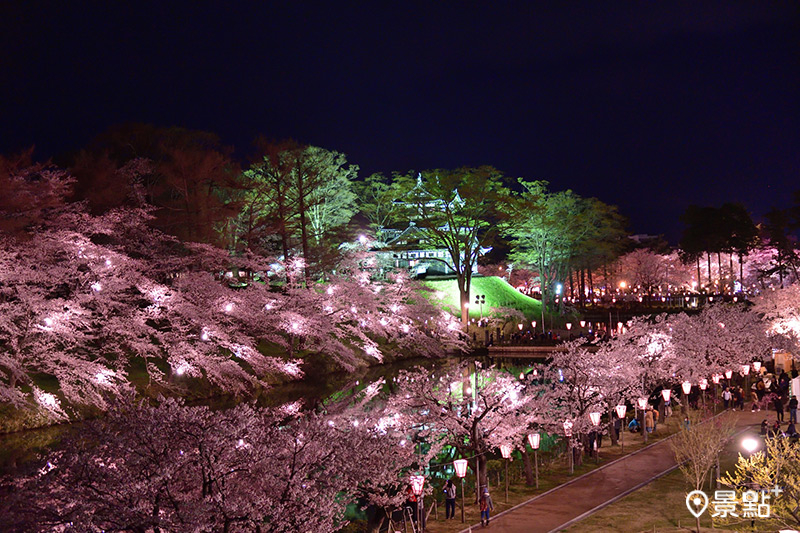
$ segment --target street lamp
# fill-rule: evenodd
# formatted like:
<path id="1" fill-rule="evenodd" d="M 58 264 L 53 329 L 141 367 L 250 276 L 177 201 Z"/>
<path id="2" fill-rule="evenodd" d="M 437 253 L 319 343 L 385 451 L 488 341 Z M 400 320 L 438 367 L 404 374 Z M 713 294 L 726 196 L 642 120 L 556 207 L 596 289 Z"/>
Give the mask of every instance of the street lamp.
<path id="1" fill-rule="evenodd" d="M 703 403 L 703 407 L 705 410 L 705 391 L 708 387 L 708 383 L 707 379 L 703 378 L 704 379 L 701 379 L 699 383 L 699 388 L 702 390 L 701 395 Z"/>
<path id="2" fill-rule="evenodd" d="M 625 426 L 625 418 L 626 414 L 627 406 L 622 404 L 616 406 L 615 410 L 618 417 L 621 421 L 620 432 L 620 436 L 621 450 L 624 454 L 624 435 L 626 427 Z"/>
<path id="3" fill-rule="evenodd" d="M 413 493 L 417 498 L 418 523 L 421 531 L 424 531 L 424 522 L 423 524 L 424 516 L 423 491 L 425 478 L 421 475 L 413 475 L 409 477 Z"/>
<path id="4" fill-rule="evenodd" d="M 601 416 L 601 412 L 590 412 L 589 415 L 590 420 L 595 429 L 594 450 L 595 454 L 596 464 L 599 460 L 599 449 L 597 443 L 597 428 L 599 427 Z"/>
<path id="5" fill-rule="evenodd" d="M 538 451 L 540 444 L 540 434 L 537 432 L 528 435 L 528 440 L 531 447 L 534 451 L 534 458 L 535 474 L 536 488 L 539 489 L 538 474 Z"/>
<path id="6" fill-rule="evenodd" d="M 639 397 L 638 400 L 638 404 L 641 414 L 641 430 L 644 442 L 647 443 L 648 438 L 645 426 L 646 424 L 646 410 L 648 401 L 646 397 Z"/>
<path id="7" fill-rule="evenodd" d="M 502 444 L 500 447 L 501 454 L 505 461 L 505 502 L 508 503 L 508 461 L 511 455 L 512 449 L 510 445 L 506 444 Z"/>
<path id="8" fill-rule="evenodd" d="M 466 522 L 465 521 L 465 506 L 464 483 L 464 479 L 466 475 L 468 461 L 465 459 L 458 459 L 454 461 L 454 465 L 457 477 L 461 478 L 462 494 L 462 500 L 461 513 L 462 523 Z"/>
<path id="9" fill-rule="evenodd" d="M 565 420 L 563 424 L 564 433 L 567 440 L 567 448 L 569 459 L 569 468 L 570 474 L 574 474 L 573 456 L 571 446 L 571 440 L 573 424 L 570 420 Z"/>

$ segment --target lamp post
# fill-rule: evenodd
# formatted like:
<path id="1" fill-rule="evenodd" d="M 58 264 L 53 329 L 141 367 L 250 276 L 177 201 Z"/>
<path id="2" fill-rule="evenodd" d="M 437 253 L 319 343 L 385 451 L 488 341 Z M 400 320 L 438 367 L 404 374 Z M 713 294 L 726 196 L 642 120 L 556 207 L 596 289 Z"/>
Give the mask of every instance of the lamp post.
<path id="1" fill-rule="evenodd" d="M 716 414 L 717 401 L 718 395 L 718 386 L 722 378 L 722 374 L 715 374 L 712 376 L 712 380 L 714 384 L 714 413 Z"/>
<path id="2" fill-rule="evenodd" d="M 420 531 L 424 531 L 424 514 L 423 493 L 425 477 L 421 475 L 411 475 L 410 480 L 413 494 L 417 497 L 417 501 L 418 523 L 420 527 Z"/>
<path id="3" fill-rule="evenodd" d="M 574 473 L 573 457 L 571 445 L 571 440 L 573 423 L 569 420 L 565 420 L 563 424 L 564 433 L 567 440 L 567 448 L 569 459 L 569 473 L 572 474 Z"/>
<path id="4" fill-rule="evenodd" d="M 624 454 L 624 444 L 625 422 L 625 418 L 626 414 L 627 406 L 622 404 L 616 406 L 616 413 L 619 419 L 621 420 L 620 435 L 621 450 Z"/>
<path id="5" fill-rule="evenodd" d="M 598 439 L 599 433 L 598 435 L 597 429 L 599 426 L 601 418 L 601 412 L 590 412 L 589 415 L 590 420 L 595 430 L 594 448 L 596 464 L 599 462 L 599 454 Z"/>
<path id="6" fill-rule="evenodd" d="M 681 387 L 683 394 L 683 399 L 682 397 L 683 402 L 682 409 L 684 413 L 688 413 L 688 397 L 691 391 L 692 385 L 690 381 L 686 380 L 687 381 L 682 382 Z"/>
<path id="7" fill-rule="evenodd" d="M 705 409 L 705 391 L 708 386 L 708 382 L 706 378 L 700 380 L 699 385 L 700 390 L 701 388 L 701 394 L 703 406 L 704 411 Z"/>
<path id="8" fill-rule="evenodd" d="M 457 477 L 461 478 L 462 496 L 461 515 L 462 523 L 466 522 L 465 521 L 465 504 L 464 483 L 464 479 L 466 475 L 468 461 L 465 459 L 458 459 L 454 461 L 454 465 Z"/>
<path id="9" fill-rule="evenodd" d="M 505 502 L 508 503 L 508 464 L 512 449 L 510 445 L 506 444 L 500 445 L 501 454 L 505 461 Z"/>
<path id="10" fill-rule="evenodd" d="M 749 391 L 749 378 L 750 366 L 749 364 L 745 364 L 741 367 L 743 378 L 744 376 L 745 382 L 745 390 L 744 394 L 747 394 Z"/>
<path id="11" fill-rule="evenodd" d="M 479 305 L 480 311 L 480 316 L 481 320 L 483 319 L 482 312 L 482 308 L 485 303 L 485 295 L 476 295 L 475 300 L 475 305 Z"/>
<path id="12" fill-rule="evenodd" d="M 534 451 L 535 482 L 535 485 L 537 489 L 539 488 L 538 473 L 538 451 L 540 444 L 540 434 L 537 432 L 528 435 L 528 439 L 529 443 Z"/>
<path id="13" fill-rule="evenodd" d="M 645 426 L 646 421 L 645 418 L 645 413 L 647 405 L 647 398 L 643 397 L 639 397 L 637 401 L 638 401 L 638 405 L 641 413 L 641 426 L 640 426 L 643 437 L 644 442 L 647 444 L 648 438 Z"/>

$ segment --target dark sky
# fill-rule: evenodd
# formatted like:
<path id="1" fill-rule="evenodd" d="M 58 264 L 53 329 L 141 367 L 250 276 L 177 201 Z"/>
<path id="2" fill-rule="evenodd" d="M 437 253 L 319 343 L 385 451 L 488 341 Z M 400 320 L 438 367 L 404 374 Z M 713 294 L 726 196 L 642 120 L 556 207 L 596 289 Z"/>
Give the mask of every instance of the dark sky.
<path id="1" fill-rule="evenodd" d="M 557 190 L 566 188 L 619 205 L 636 233 L 665 233 L 674 240 L 682 227 L 676 218 L 689 203 L 718 205 L 725 201 L 742 201 L 758 216 L 772 205 L 784 206 L 800 181 L 800 3 L 746 2 L 553 3 L 547 7 L 534 4 L 409 2 L 355 4 L 287 2 L 180 2 L 5 3 L 0 4 L 0 152 L 7 153 L 35 143 L 41 159 L 77 148 L 112 124 L 135 121 L 215 131 L 244 158 L 255 135 L 293 138 L 343 152 L 367 174 L 371 172 L 491 164 L 514 176 L 549 180 Z"/>

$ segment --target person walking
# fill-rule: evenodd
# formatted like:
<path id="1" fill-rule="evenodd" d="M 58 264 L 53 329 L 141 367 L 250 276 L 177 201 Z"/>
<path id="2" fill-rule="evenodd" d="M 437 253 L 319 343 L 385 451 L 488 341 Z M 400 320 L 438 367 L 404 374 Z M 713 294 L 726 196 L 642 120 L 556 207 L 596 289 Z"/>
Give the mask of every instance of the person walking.
<path id="1" fill-rule="evenodd" d="M 783 402 L 780 396 L 777 396 L 773 401 L 774 407 L 776 411 L 776 415 L 777 421 L 782 423 L 784 420 L 784 409 Z"/>
<path id="2" fill-rule="evenodd" d="M 722 393 L 722 397 L 724 406 L 724 410 L 729 408 L 732 397 L 732 395 L 728 387 L 725 387 L 725 388 Z"/>
<path id="3" fill-rule="evenodd" d="M 490 519 L 490 513 L 493 509 L 493 503 L 487 487 L 483 487 L 479 503 L 480 507 L 481 517 L 481 524 L 488 527 Z"/>
<path id="4" fill-rule="evenodd" d="M 455 518 L 456 496 L 456 487 L 452 480 L 448 480 L 444 488 L 445 499 L 445 503 L 446 519 L 451 519 Z"/>
<path id="5" fill-rule="evenodd" d="M 788 406 L 790 418 L 790 423 L 795 424 L 797 423 L 797 416 L 798 400 L 796 396 L 792 395 L 788 403 Z"/>

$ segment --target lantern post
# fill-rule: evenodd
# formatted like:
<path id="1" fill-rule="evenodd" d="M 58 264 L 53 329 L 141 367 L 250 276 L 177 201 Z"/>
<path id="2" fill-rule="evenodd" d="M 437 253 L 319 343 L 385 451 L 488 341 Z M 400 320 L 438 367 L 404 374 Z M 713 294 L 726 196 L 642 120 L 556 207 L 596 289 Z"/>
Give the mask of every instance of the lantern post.
<path id="1" fill-rule="evenodd" d="M 412 475 L 410 479 L 412 491 L 417 498 L 417 502 L 418 524 L 421 532 L 425 530 L 424 519 L 424 502 L 423 500 L 424 484 L 425 479 L 423 475 Z"/>
<path id="2" fill-rule="evenodd" d="M 508 464 L 512 449 L 510 445 L 506 444 L 500 445 L 501 454 L 505 461 L 505 502 L 508 503 Z"/>
<path id="3" fill-rule="evenodd" d="M 454 463 L 456 474 L 461 480 L 462 496 L 461 515 L 462 523 L 466 522 L 465 521 L 465 504 L 464 483 L 464 479 L 466 475 L 468 461 L 465 459 L 459 459 L 454 461 Z"/>
<path id="4" fill-rule="evenodd" d="M 616 413 L 619 419 L 621 420 L 620 435 L 621 450 L 624 454 L 624 435 L 626 428 L 625 419 L 626 415 L 627 405 L 621 404 L 616 406 Z"/>
<path id="5" fill-rule="evenodd" d="M 535 485 L 537 489 L 539 488 L 538 471 L 538 451 L 540 444 L 540 434 L 537 432 L 528 435 L 528 440 L 534 452 L 535 479 Z"/>

